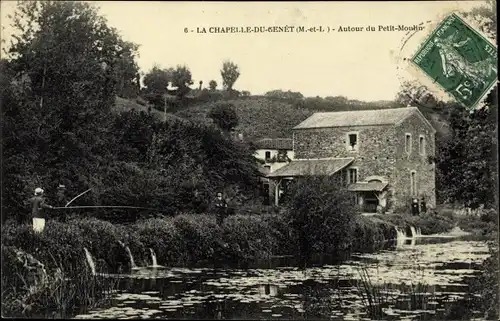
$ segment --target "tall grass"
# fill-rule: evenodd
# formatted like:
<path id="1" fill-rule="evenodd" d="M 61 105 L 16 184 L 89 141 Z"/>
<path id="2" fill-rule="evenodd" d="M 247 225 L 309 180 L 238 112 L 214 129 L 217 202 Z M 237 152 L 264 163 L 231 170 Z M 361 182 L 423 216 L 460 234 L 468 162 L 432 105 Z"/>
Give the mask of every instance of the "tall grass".
<path id="1" fill-rule="evenodd" d="M 56 262 L 56 267 L 49 270 L 45 278 L 34 282 L 31 272 L 17 260 L 14 248 L 2 246 L 2 312 L 4 316 L 15 317 L 37 317 L 41 318 L 52 317 L 64 318 L 70 316 L 76 312 L 84 312 L 91 308 L 104 303 L 116 287 L 116 282 L 110 279 L 92 275 L 86 266 L 81 266 L 76 270 L 64 270 L 62 262 Z"/>
<path id="2" fill-rule="evenodd" d="M 380 285 L 374 283 L 371 278 L 366 268 L 360 268 L 358 271 L 360 280 L 357 284 L 358 292 L 360 294 L 362 304 L 366 312 L 371 319 L 379 320 L 387 317 L 384 309 L 392 308 L 397 306 L 399 302 L 398 298 L 402 296 L 406 296 L 410 298 L 408 306 L 403 309 L 412 311 L 426 309 L 429 302 L 435 300 L 435 294 L 431 290 L 433 291 L 429 285 L 423 282 L 419 282 L 415 284 L 411 283 L 407 286 L 401 285 L 394 286 L 385 282 Z"/>

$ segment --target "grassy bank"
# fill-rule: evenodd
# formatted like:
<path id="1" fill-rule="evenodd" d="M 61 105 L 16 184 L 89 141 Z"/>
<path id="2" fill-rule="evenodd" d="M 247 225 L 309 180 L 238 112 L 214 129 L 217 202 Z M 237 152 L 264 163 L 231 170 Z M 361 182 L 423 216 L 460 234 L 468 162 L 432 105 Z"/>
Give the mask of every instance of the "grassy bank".
<path id="1" fill-rule="evenodd" d="M 403 230 L 408 230 L 411 226 L 420 229 L 423 235 L 428 235 L 448 232 L 456 225 L 455 218 L 447 213 L 444 213 L 440 211 L 427 211 L 429 212 L 417 216 L 413 216 L 410 214 L 386 214 L 373 216 L 373 218 L 385 221 Z"/>
<path id="2" fill-rule="evenodd" d="M 201 263 L 212 264 L 215 260 L 242 264 L 276 255 L 297 255 L 299 243 L 282 215 L 236 215 L 228 217 L 222 226 L 217 225 L 213 216 L 202 214 L 185 214 L 173 218 L 149 219 L 128 225 L 114 224 L 93 218 L 75 218 L 62 222 L 48 220 L 45 231 L 39 235 L 32 233 L 31 226 L 8 222 L 2 226 L 2 252 L 4 269 L 2 310 L 5 316 L 35 316 L 46 315 L 50 311 L 62 316 L 70 314 L 77 308 L 86 308 L 102 302 L 113 287 L 102 278 L 93 276 L 86 261 L 84 247 L 92 254 L 98 272 L 118 273 L 130 271 L 131 266 L 129 258 L 123 245 L 129 247 L 138 266 L 152 265 L 150 248 L 156 252 L 158 264 L 166 266 L 187 266 Z M 352 220 L 353 237 L 349 238 L 348 245 L 349 250 L 356 251 L 363 249 L 373 250 L 386 239 L 395 237 L 394 229 L 386 222 L 357 217 Z M 49 282 L 34 284 L 27 283 L 26 268 L 19 262 L 15 253 L 20 249 L 45 265 Z M 329 244 L 331 251 L 345 251 L 345 243 L 340 250 L 337 244 Z"/>

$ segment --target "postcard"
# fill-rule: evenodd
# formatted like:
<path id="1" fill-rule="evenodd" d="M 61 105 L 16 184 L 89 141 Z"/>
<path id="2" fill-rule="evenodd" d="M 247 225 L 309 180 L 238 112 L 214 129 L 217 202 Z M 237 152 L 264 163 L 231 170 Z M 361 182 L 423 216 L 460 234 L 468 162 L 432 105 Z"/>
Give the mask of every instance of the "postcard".
<path id="1" fill-rule="evenodd" d="M 1 1 L 2 220 L 2 317 L 11 318 L 137 319 L 402 320 L 499 320 L 498 190 L 498 65 L 496 1 L 347 1 L 323 2 L 97 1 Z"/>

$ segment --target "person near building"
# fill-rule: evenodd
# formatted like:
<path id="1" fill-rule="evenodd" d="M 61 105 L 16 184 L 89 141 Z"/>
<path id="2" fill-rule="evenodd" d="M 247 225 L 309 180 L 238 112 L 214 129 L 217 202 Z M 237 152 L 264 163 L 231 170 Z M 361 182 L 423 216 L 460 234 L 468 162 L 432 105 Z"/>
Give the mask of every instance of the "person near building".
<path id="1" fill-rule="evenodd" d="M 419 215 L 419 205 L 418 200 L 417 198 L 413 198 L 412 201 L 411 207 L 412 213 L 412 215 Z"/>
<path id="2" fill-rule="evenodd" d="M 427 205 L 424 197 L 422 195 L 420 202 L 420 212 L 422 213 L 426 213 L 427 211 Z"/>

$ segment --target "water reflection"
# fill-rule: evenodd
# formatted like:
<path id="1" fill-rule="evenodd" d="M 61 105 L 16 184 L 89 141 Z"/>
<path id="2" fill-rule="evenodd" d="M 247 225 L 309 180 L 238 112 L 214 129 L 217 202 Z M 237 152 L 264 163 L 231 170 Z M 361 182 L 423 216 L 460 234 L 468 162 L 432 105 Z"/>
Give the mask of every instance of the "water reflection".
<path id="1" fill-rule="evenodd" d="M 316 261 L 315 265 L 303 272 L 292 265 L 293 258 L 282 257 L 267 261 L 248 269 L 212 268 L 175 268 L 163 270 L 145 270 L 127 276 L 119 280 L 120 293 L 114 298 L 111 308 L 97 310 L 77 318 L 130 318 L 223 319 L 285 319 L 328 318 L 338 320 L 356 320 L 373 318 L 373 313 L 380 313 L 383 319 L 394 320 L 418 318 L 424 320 L 442 319 L 448 312 L 452 304 L 463 297 L 467 287 L 464 280 L 468 277 L 473 277 L 482 261 L 488 256 L 487 246 L 480 242 L 446 238 L 420 238 L 394 245 L 376 253 L 363 253 L 354 255 L 346 262 L 340 264 L 327 257 Z M 369 276 L 378 304 L 369 310 L 363 305 L 364 285 L 360 273 L 361 267 Z"/>

